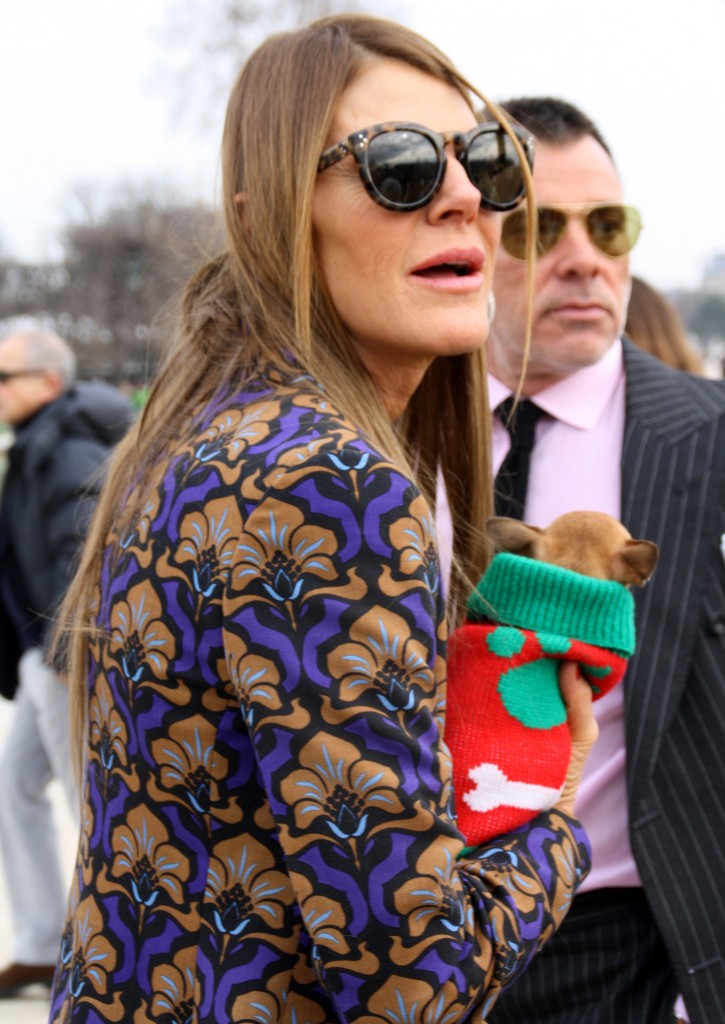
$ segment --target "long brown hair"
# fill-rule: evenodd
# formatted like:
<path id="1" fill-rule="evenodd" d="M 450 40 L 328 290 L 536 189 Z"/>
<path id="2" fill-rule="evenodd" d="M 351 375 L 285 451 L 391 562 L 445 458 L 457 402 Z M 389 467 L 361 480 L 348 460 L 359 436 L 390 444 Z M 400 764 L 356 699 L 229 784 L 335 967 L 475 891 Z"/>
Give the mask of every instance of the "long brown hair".
<path id="1" fill-rule="evenodd" d="M 703 374 L 704 370 L 702 359 L 689 340 L 678 310 L 668 298 L 641 278 L 633 276 L 624 332 L 636 345 L 655 356 L 667 365 L 694 373 Z"/>
<path id="2" fill-rule="evenodd" d="M 390 424 L 380 394 L 360 361 L 326 292 L 315 258 L 312 234 L 312 202 L 320 152 L 325 148 L 339 99 L 352 80 L 375 59 L 397 59 L 453 86 L 474 109 L 474 97 L 507 127 L 494 106 L 472 87 L 437 48 L 408 28 L 364 15 L 333 15 L 300 30 L 273 36 L 252 55 L 234 84 L 228 105 L 222 147 L 223 197 L 227 242 L 224 252 L 200 268 L 186 287 L 177 337 L 154 383 L 144 414 L 116 451 L 85 547 L 81 566 L 62 607 L 59 630 L 66 631 L 76 721 L 83 729 L 88 640 L 104 548 L 111 524 L 133 516 L 133 484 L 161 462 L 169 444 L 193 434 L 193 412 L 203 407 L 222 386 L 241 384 L 262 362 L 287 366 L 291 352 L 303 370 L 324 380 L 326 393 L 387 456 L 415 472 L 425 494 L 434 504 L 437 468 L 441 467 L 453 520 L 453 569 L 449 592 L 454 622 L 470 587 L 488 562 L 488 550 L 482 525 L 491 511 L 490 426 L 483 350 L 433 362 L 399 424 Z M 530 177 L 518 143 L 514 140 L 530 187 Z"/>

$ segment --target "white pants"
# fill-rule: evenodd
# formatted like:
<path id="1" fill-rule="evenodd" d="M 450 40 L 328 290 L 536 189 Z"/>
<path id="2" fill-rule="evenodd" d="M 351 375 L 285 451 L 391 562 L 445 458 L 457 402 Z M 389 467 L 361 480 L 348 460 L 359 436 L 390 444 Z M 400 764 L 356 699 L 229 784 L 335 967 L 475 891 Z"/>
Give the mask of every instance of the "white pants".
<path id="1" fill-rule="evenodd" d="M 74 820 L 78 820 L 78 805 L 71 764 L 68 690 L 49 667 L 44 664 L 39 650 L 31 649 L 22 656 L 19 667 L 19 684 L 14 700 L 15 709 L 3 749 L 0 753 L 0 851 L 13 927 L 13 961 L 25 964 L 55 964 L 64 919 L 68 882 L 61 868 L 58 838 L 47 785 L 55 778 L 60 780 L 68 798 Z"/>

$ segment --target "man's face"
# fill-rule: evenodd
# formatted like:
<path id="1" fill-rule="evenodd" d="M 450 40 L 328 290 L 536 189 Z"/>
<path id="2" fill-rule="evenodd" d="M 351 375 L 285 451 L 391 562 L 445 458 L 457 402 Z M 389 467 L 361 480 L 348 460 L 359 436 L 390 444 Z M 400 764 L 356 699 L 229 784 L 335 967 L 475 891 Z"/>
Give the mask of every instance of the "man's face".
<path id="1" fill-rule="evenodd" d="M 13 426 L 20 425 L 43 406 L 58 397 L 61 389 L 57 373 L 28 366 L 25 340 L 19 336 L 11 336 L 0 342 L 0 372 L 11 375 L 4 382 L 0 379 L 0 422 Z M 19 371 L 25 371 L 30 369 L 34 371 L 11 376 Z"/>
<path id="2" fill-rule="evenodd" d="M 600 359 L 620 333 L 626 311 L 630 283 L 629 258 L 612 259 L 598 250 L 590 241 L 582 217 L 571 216 L 561 239 L 536 262 L 531 349 L 524 390 L 529 395 Z M 557 146 L 537 142 L 534 172 L 536 200 L 539 205 L 564 205 L 622 201 L 622 191 L 616 169 L 606 151 L 589 135 L 575 142 Z M 513 388 L 517 385 L 524 354 L 526 315 L 526 264 L 511 258 L 502 247 L 497 258 L 494 279 L 496 314 L 487 345 L 489 368 L 496 377 Z"/>

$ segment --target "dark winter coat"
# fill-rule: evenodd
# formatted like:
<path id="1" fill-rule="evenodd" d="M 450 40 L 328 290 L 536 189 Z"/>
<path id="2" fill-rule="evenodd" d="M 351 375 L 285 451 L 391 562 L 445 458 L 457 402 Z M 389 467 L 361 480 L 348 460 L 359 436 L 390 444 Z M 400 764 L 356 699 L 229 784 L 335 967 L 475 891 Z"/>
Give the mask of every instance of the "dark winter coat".
<path id="1" fill-rule="evenodd" d="M 100 382 L 78 383 L 17 428 L 0 501 L 0 693 L 11 698 L 17 685 L 17 664 L 20 654 L 29 647 L 42 645 L 48 637 L 54 612 L 69 581 L 101 483 L 103 467 L 111 447 L 123 436 L 133 418 L 130 403 L 118 390 Z"/>

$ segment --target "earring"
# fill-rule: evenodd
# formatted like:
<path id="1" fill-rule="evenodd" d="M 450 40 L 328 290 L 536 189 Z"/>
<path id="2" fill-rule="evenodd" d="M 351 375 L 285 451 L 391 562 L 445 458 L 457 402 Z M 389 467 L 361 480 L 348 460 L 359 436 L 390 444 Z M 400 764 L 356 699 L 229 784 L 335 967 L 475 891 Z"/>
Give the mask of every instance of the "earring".
<path id="1" fill-rule="evenodd" d="M 488 320 L 489 330 L 495 316 L 496 308 L 496 302 L 494 293 L 491 290 L 488 297 Z"/>

